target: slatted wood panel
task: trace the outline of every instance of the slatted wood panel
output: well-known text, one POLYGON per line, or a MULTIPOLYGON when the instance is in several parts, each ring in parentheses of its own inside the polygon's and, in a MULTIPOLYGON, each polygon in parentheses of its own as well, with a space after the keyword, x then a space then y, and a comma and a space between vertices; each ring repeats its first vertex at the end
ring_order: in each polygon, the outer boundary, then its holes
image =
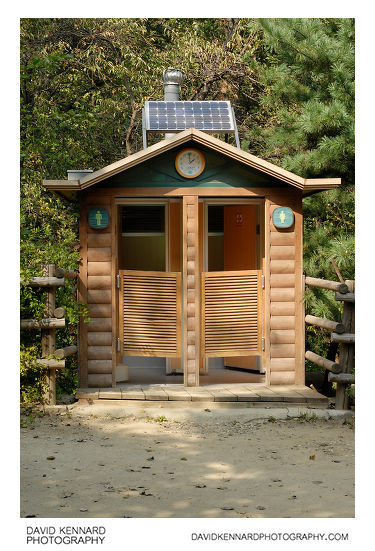
POLYGON ((120 336, 122 347, 122 354, 132 356, 173 357, 179 357, 181 353, 181 274, 176 272, 161 272, 122 270, 120 274, 121 283, 120 296, 120 336))
POLYGON ((261 303, 261 270, 245 270, 243 271, 215 272, 202 273, 202 354, 206 357, 241 356, 256 355, 261 354, 262 320, 261 303))

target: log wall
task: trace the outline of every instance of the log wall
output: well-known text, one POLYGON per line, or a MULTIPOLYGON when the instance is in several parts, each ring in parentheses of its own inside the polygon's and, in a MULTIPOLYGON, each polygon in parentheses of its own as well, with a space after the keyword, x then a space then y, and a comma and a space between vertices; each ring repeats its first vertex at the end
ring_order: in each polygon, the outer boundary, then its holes
POLYGON ((94 197, 89 195, 82 200, 81 211, 80 237, 81 245, 81 259, 79 286, 79 298, 82 302, 87 303, 91 320, 89 323, 80 323, 80 344, 79 349, 80 387, 111 387, 113 382, 113 368, 114 340, 115 336, 112 331, 113 314, 112 299, 113 292, 112 239, 115 222, 111 206, 111 199, 106 197, 94 197), (90 228, 87 221, 88 211, 99 206, 108 208, 110 215, 110 224, 105 230, 95 230, 90 228))
MULTIPOLYGON (((266 243, 265 282, 265 354, 268 384, 304 384, 304 330, 302 266, 302 198, 297 191, 279 193, 269 190, 265 200, 266 214, 265 238, 266 243), (295 215, 295 223, 290 229, 278 230, 272 223, 272 211, 280 206, 291 207, 295 215)), ((117 253, 115 245, 116 225, 113 197, 89 193, 82 199, 80 236, 82 257, 79 284, 79 299, 88 305, 91 321, 81 324, 79 351, 80 375, 80 387, 107 387, 114 385, 116 358, 116 333, 117 321, 115 311, 116 303, 114 279, 117 267, 117 253), (109 227, 104 230, 93 230, 88 227, 87 216, 89 210, 100 205, 109 208, 111 220, 109 227)), ((199 384, 199 331, 200 327, 199 312, 200 308, 199 277, 199 242, 198 225, 199 213, 197 196, 183 196, 183 242, 184 328, 184 349, 186 353, 184 360, 185 385, 192 386, 199 384)))
POLYGON ((268 351, 268 380, 270 384, 304 384, 304 340, 302 278, 302 201, 293 189, 293 195, 274 196, 266 201, 267 238, 268 274, 269 279, 266 296, 267 305, 266 312, 269 311, 269 319, 265 321, 268 328, 268 351), (276 228, 272 221, 272 214, 275 209, 282 206, 291 208, 295 216, 295 222, 291 228, 282 230, 276 228))

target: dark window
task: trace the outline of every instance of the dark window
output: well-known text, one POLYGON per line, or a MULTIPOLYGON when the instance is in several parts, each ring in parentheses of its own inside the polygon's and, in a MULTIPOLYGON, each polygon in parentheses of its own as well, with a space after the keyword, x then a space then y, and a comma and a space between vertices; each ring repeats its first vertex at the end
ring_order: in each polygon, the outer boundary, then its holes
POLYGON ((122 208, 122 233, 163 233, 165 230, 165 207, 162 205, 127 205, 122 208))
POLYGON ((208 206, 208 233, 214 232, 216 233, 220 232, 224 232, 224 206, 219 206, 213 205, 215 206, 208 206))

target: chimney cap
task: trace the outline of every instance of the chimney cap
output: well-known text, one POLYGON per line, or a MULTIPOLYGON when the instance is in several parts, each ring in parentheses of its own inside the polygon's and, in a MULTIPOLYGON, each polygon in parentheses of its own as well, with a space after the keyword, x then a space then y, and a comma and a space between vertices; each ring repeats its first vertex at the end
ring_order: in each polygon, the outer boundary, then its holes
POLYGON ((78 180, 93 172, 94 171, 90 169, 88 170, 67 170, 68 180, 78 180))
POLYGON ((184 81, 185 75, 181 70, 172 67, 168 67, 170 68, 164 70, 162 76, 162 80, 164 85, 172 84, 179 85, 184 81))

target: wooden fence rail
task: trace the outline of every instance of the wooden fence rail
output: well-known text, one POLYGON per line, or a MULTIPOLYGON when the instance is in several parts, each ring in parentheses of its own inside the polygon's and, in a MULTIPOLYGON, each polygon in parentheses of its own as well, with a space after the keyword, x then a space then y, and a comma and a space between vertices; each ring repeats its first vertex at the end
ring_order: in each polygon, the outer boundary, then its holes
POLYGON ((42 358, 35 361, 35 365, 48 369, 44 380, 45 386, 44 400, 47 404, 56 405, 56 369, 60 369, 65 367, 65 358, 77 352, 77 346, 70 346, 56 350, 55 329, 65 327, 65 308, 61 307, 56 308, 55 302, 56 294, 56 288, 65 285, 65 278, 73 278, 77 276, 77 272, 56 267, 54 264, 42 266, 43 276, 33 278, 29 281, 23 283, 32 287, 44 287, 47 289, 46 298, 45 318, 41 320, 21 320, 20 325, 21 329, 30 330, 41 329, 42 347, 42 358))
POLYGON ((65 327, 65 319, 53 318, 45 318, 41 320, 30 320, 26 319, 21 321, 20 325, 21 329, 30 329, 28 330, 37 329, 60 328, 65 327))
POLYGON ((349 290, 347 284, 333 281, 309 277, 306 277, 305 280, 306 285, 313 287, 317 287, 335 291, 343 294, 348 293, 349 290))
POLYGON ((35 277, 30 280, 26 282, 22 282, 29 286, 34 287, 57 287, 64 286, 65 284, 65 279, 63 278, 51 277, 35 277))
POLYGON ((343 373, 335 374, 329 373, 328 378, 330 382, 334 382, 342 384, 353 384, 355 381, 354 375, 349 373, 343 373))
POLYGON ((56 358, 63 359, 77 353, 78 349, 77 346, 73 345, 75 346, 69 346, 59 349, 55 350, 54 355, 56 358))
POLYGON ((307 324, 318 326, 328 330, 333 331, 336 333, 340 334, 344 333, 345 329, 343 324, 337 322, 314 316, 310 315, 306 315, 305 320, 307 324))
POLYGON ((341 372, 341 368, 339 364, 337 364, 334 362, 314 353, 310 351, 306 351, 305 356, 305 358, 314 363, 322 367, 331 372, 336 374, 341 372))
POLYGON ((57 278, 73 278, 77 277, 78 273, 77 271, 73 270, 68 270, 61 268, 56 267, 55 270, 55 274, 57 278))
POLYGON ((307 277, 305 279, 306 284, 312 287, 322 288, 335 291, 335 300, 344 302, 342 321, 339 323, 310 315, 306 315, 305 319, 306 323, 320 327, 331 332, 331 342, 339 343, 339 362, 338 364, 320 356, 310 351, 306 351, 305 358, 329 371, 328 380, 337 383, 335 409, 348 409, 348 397, 346 391, 347 384, 354 384, 355 378, 352 372, 354 365, 355 321, 355 309, 354 309, 355 297, 354 288, 356 283, 350 279, 342 283, 307 277))

